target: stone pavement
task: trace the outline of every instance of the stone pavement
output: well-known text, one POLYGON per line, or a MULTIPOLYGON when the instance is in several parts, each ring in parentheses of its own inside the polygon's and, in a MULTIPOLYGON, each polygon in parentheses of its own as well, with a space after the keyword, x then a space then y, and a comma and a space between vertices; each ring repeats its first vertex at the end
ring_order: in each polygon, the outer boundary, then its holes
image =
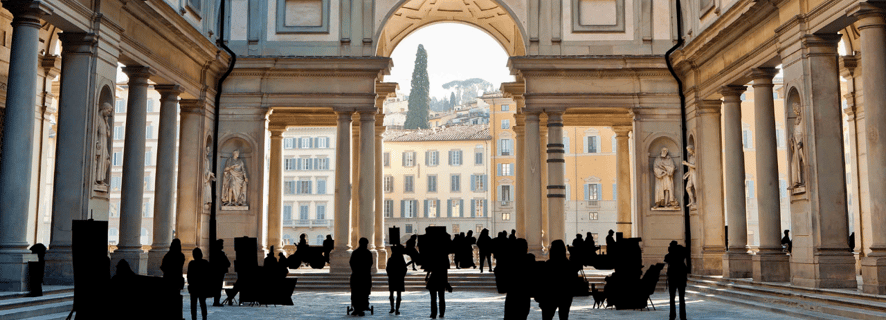
MULTIPOLYGON (((262 320, 267 319, 356 319, 346 315, 346 308, 349 304, 350 295, 346 292, 297 292, 293 294, 294 306, 263 306, 259 307, 239 306, 211 307, 212 300, 208 299, 209 320, 234 319, 262 320)), ((446 294, 447 311, 445 319, 502 319, 505 295, 492 292, 456 292, 446 294)), ((656 293, 652 298, 657 311, 624 311, 593 309, 593 298, 588 297, 575 298, 570 313, 570 319, 667 319, 669 310, 667 293, 656 293)), ((797 318, 786 315, 752 309, 730 304, 687 297, 688 319, 763 319, 772 320, 797 318)), ((429 295, 425 292, 404 292, 400 310, 402 315, 398 316, 388 314, 389 308, 388 292, 373 292, 370 299, 376 311, 375 315, 367 315, 366 319, 426 319, 430 316, 429 295)), ((190 320, 190 299, 185 292, 183 316, 190 320)), ((541 315, 537 303, 533 302, 529 319, 540 319, 541 315)))

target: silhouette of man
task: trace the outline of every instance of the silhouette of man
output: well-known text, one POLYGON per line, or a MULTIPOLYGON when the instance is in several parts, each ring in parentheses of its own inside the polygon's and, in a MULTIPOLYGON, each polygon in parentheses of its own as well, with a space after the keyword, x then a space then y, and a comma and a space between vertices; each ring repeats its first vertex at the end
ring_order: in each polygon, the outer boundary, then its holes
POLYGON ((477 246, 479 251, 480 265, 480 272, 483 273, 484 262, 488 262, 489 271, 492 272, 492 264, 491 259, 492 251, 492 240, 489 235, 489 230, 484 228, 481 232, 477 240, 477 246))
POLYGON ((512 229, 510 234, 508 238, 509 240, 513 240, 512 241, 517 239, 516 234, 516 230, 514 229, 512 229))
POLYGON ((330 259, 330 254, 334 247, 334 241, 331 236, 332 235, 327 235, 325 239, 322 244, 323 248, 323 251, 326 263, 329 263, 330 259))
POLYGON ((202 249, 196 247, 192 252, 193 260, 189 262, 187 275, 188 281, 188 290, 190 294, 192 320, 196 320, 197 306, 199 302, 203 320, 207 320, 207 313, 206 298, 216 294, 214 289, 216 286, 214 272, 209 262, 203 259, 202 249))
POLYGON ((570 258, 573 262, 583 264, 585 263, 584 241, 581 234, 576 234, 576 238, 572 242, 572 247, 568 248, 570 253, 570 258))
POLYGON ((792 241, 789 235, 790 231, 788 230, 784 230, 784 236, 781 240, 781 244, 785 247, 787 252, 790 253, 792 252, 792 241))
POLYGON ((528 253, 528 242, 524 239, 520 238, 515 240, 513 251, 510 255, 511 259, 507 263, 501 264, 500 261, 495 270, 504 277, 506 292, 504 319, 509 320, 515 319, 524 320, 529 316, 531 302, 529 286, 524 279, 523 281, 519 280, 521 276, 531 272, 535 261, 535 255, 528 253), (504 270, 499 272, 498 268, 503 268, 504 270))
POLYGON ((607 255, 611 255, 614 254, 615 250, 616 242, 614 238, 614 232, 613 230, 609 230, 608 234, 605 240, 606 240, 607 250, 607 255))
POLYGON ((439 298, 439 316, 443 319, 445 312, 445 295, 444 290, 452 293, 452 288, 448 281, 448 274, 449 262, 448 255, 442 254, 428 257, 430 266, 422 266, 426 269, 427 274, 425 279, 427 283, 426 288, 429 291, 431 300, 431 314, 430 318, 436 319, 438 310, 438 296, 439 298))
POLYGON ((416 267, 419 257, 419 253, 416 248, 417 235, 413 234, 406 242, 405 254, 410 257, 410 261, 406 265, 408 268, 411 264, 413 271, 417 271, 416 267))
POLYGON ((365 238, 360 238, 358 248, 352 252, 349 262, 352 272, 350 279, 351 297, 351 303, 354 309, 354 313, 360 316, 365 316, 364 311, 369 309, 369 296, 371 292, 372 282, 371 273, 372 261, 372 257, 371 253, 368 249, 368 245, 369 241, 365 238))
POLYGON ((184 280, 182 276, 182 270, 185 261, 185 257, 181 250, 181 243, 179 239, 173 239, 170 245, 169 251, 163 257, 160 268, 163 273, 163 279, 166 280, 167 284, 176 291, 180 291, 184 285, 184 280))
POLYGON ((669 320, 676 320, 676 313, 675 296, 679 291, 680 311, 680 320, 686 320, 685 297, 685 290, 687 281, 688 269, 685 263, 687 259, 686 249, 675 241, 671 241, 668 248, 668 253, 665 257, 665 261, 668 265, 667 277, 670 300, 670 311, 669 320))
POLYGON ((37 243, 29 248, 30 251, 38 256, 38 262, 28 262, 30 277, 30 291, 27 296, 35 297, 43 295, 42 287, 43 283, 45 266, 45 259, 44 259, 47 248, 41 243, 37 243))
POLYGON ((404 247, 398 244, 393 246, 392 247, 392 254, 388 259, 386 266, 386 271, 388 278, 388 286, 389 288, 391 309, 389 313, 394 313, 400 316, 399 307, 400 309, 402 291, 405 291, 405 278, 407 271, 405 260, 403 256, 404 247), (395 298, 395 291, 396 293, 396 301, 395 298))
POLYGON ((307 241, 306 234, 301 234, 300 239, 297 245, 296 254, 299 260, 298 267, 301 267, 302 263, 309 264, 310 258, 308 253, 309 249, 309 245, 307 241))
POLYGON ((210 257, 211 271, 213 278, 212 284, 211 291, 214 298, 213 306, 218 307, 224 307, 220 302, 220 298, 225 276, 231 264, 223 249, 224 243, 222 239, 218 239, 216 243, 217 243, 215 250, 210 257))
POLYGON ((559 313, 559 320, 567 320, 573 299, 573 292, 564 289, 570 286, 577 275, 580 265, 567 260, 565 243, 561 240, 554 240, 551 244, 549 252, 549 259, 544 264, 543 270, 541 274, 543 280, 540 292, 535 296, 542 311, 542 320, 549 320, 553 319, 555 313, 559 313))

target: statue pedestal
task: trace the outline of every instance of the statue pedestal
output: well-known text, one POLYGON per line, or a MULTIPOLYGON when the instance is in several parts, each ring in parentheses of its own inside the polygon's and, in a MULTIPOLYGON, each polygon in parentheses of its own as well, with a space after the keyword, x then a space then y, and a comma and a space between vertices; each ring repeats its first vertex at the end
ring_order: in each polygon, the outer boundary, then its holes
POLYGON ((221 208, 222 211, 248 211, 250 207, 246 206, 229 206, 223 205, 221 208))

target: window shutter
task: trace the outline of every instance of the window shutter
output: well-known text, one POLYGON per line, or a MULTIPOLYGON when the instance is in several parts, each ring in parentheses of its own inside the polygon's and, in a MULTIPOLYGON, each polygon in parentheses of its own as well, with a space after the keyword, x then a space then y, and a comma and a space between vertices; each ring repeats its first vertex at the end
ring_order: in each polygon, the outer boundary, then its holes
POLYGON ((406 165, 406 154, 408 153, 404 152, 401 155, 402 162, 402 166, 405 167, 406 165))
POLYGON ((320 143, 319 145, 319 139, 321 138, 317 137, 313 139, 313 143, 314 147, 315 148, 319 147, 320 143))
POLYGON ((589 184, 585 184, 584 187, 584 200, 589 200, 589 196, 590 192, 589 188, 589 184))
POLYGON ((459 201, 459 208, 460 212, 459 215, 460 217, 464 217, 464 207, 463 203, 464 201, 465 200, 461 199, 459 201))
POLYGON ((401 200, 401 205, 400 218, 405 218, 405 200, 401 200))
POLYGON ((612 200, 617 200, 617 184, 612 184, 612 200))
POLYGON ((472 192, 477 191, 476 188, 476 180, 477 176, 475 175, 471 175, 471 190, 472 192))
POLYGON ((436 205, 436 217, 440 218, 440 200, 438 199, 439 200, 434 200, 436 205))
POLYGON ((429 213, 429 208, 428 201, 430 200, 424 200, 424 217, 427 218, 430 216, 429 213))
POLYGON ((475 200, 471 200, 471 206, 470 215, 472 218, 475 217, 476 207, 475 209, 476 203, 476 201, 475 200))
POLYGON ((482 200, 483 212, 483 217, 487 217, 488 215, 488 205, 487 207, 488 200, 484 199, 482 200))
POLYGON ((600 184, 596 184, 596 200, 602 200, 602 185, 600 184))
POLYGON ((504 193, 503 185, 498 185, 497 188, 498 200, 500 201, 504 201, 505 198, 504 193))
POLYGON ((483 187, 481 191, 486 191, 488 187, 487 181, 488 179, 488 175, 485 174, 481 176, 483 187))
POLYGON ((502 166, 505 164, 499 164, 497 167, 497 174, 498 176, 502 176, 502 166))
POLYGON ((428 166, 430 165, 429 158, 429 153, 431 152, 427 151, 425 153, 425 165, 428 166))
POLYGON ((448 163, 450 166, 453 165, 453 151, 449 151, 448 154, 448 163))
POLYGON ((301 170, 302 168, 302 159, 300 158, 296 159, 295 158, 296 164, 296 170, 301 170))
POLYGON ((310 181, 308 181, 307 184, 307 194, 312 194, 312 187, 313 183, 310 181))
POLYGON ((448 199, 447 202, 447 217, 452 217, 452 199, 448 199))

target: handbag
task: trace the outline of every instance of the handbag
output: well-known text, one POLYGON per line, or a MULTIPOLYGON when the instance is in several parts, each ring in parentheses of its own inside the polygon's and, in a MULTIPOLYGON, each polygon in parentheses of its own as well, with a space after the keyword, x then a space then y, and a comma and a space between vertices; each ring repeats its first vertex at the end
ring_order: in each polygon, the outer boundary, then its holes
POLYGON ((580 268, 580 276, 576 277, 575 278, 572 283, 571 289, 573 296, 587 296, 591 295, 589 287, 589 283, 585 276, 585 273, 580 268))

